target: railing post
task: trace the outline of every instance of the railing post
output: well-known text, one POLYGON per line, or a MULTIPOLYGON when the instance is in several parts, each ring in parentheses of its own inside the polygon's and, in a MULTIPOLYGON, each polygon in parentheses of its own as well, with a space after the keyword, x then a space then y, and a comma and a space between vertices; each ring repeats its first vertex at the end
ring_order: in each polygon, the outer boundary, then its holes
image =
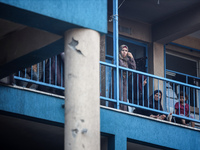
POLYGON ((119 52, 118 47, 119 49, 118 42, 118 0, 113 0, 113 49, 114 59, 114 63, 116 66, 116 70, 114 72, 114 80, 116 84, 115 86, 114 84, 114 97, 117 101, 117 109, 119 109, 119 70, 118 66, 119 68, 119 63, 118 58, 119 52))

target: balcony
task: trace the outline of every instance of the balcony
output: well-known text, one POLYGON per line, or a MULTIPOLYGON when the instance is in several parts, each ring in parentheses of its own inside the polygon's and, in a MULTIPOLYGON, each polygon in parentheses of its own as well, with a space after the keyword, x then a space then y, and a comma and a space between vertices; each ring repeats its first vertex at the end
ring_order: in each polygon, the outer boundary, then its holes
MULTIPOLYGON (((157 76, 136 70, 126 68, 119 66, 119 75, 121 75, 119 82, 123 85, 125 79, 127 87, 116 85, 116 66, 111 63, 101 62, 100 63, 100 84, 101 120, 101 132, 103 137, 106 137, 108 147, 118 147, 118 149, 123 149, 132 143, 145 145, 150 147, 163 149, 167 148, 176 149, 195 148, 196 144, 196 139, 199 135, 199 125, 200 121, 199 114, 199 94, 200 88, 197 86, 157 76), (175 111, 175 104, 180 102, 180 92, 188 95, 188 100, 183 103, 190 105, 188 117, 185 110, 183 115, 179 115, 175 111), (169 138, 180 138, 179 136, 184 133, 187 137, 195 137, 192 141, 193 145, 170 141, 166 140, 169 138), (159 90, 162 91, 162 100, 158 102, 158 108, 156 105, 156 101, 153 97, 152 102, 150 97, 155 90, 159 90), (163 120, 159 118, 148 116, 149 112, 153 114, 161 114, 167 117, 163 120), (189 123, 185 125, 177 122, 178 119, 188 120, 189 123), (144 82, 145 78, 147 82, 146 85, 141 87, 139 82, 144 82), (170 122, 168 117, 171 112, 172 114, 172 119, 170 122), (124 94, 123 93, 124 89, 126 92, 126 99, 123 98, 124 94), (191 127, 191 122, 195 122, 195 127, 191 127), (164 128, 168 132, 163 132, 164 128), (118 97, 116 93, 120 95, 118 97), (154 136, 155 132, 157 136, 154 136), (159 141, 156 139, 162 139, 159 141)), ((64 75, 63 62, 61 61, 61 57, 58 55, 16 73, 14 77, 15 81, 11 87, 7 87, 1 86, 1 94, 5 97, 3 106, 1 104, 1 110, 6 112, 23 115, 45 120, 56 122, 58 124, 64 124, 64 75), (23 99, 19 96, 23 94, 23 99), (10 97, 16 97, 15 100, 10 97), (38 100, 41 102, 38 104, 38 100)), ((180 114, 180 108, 177 110, 180 114)))

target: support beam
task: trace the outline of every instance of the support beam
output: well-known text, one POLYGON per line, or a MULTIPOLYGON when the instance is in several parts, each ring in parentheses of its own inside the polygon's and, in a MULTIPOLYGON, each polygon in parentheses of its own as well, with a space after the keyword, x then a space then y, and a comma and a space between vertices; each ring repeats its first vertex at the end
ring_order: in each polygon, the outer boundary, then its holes
POLYGON ((66 95, 65 100, 65 150, 100 150, 100 120, 99 91, 99 68, 100 38, 100 34, 94 30, 86 29, 73 29, 65 32, 65 55, 66 59, 65 64, 65 88, 66 86, 65 95, 66 95))
POLYGON ((172 41, 187 35, 194 32, 198 30, 200 30, 200 7, 198 4, 198 6, 191 8, 188 10, 181 13, 179 13, 176 15, 174 15, 170 18, 164 20, 153 25, 152 28, 152 36, 153 42, 158 42, 164 44, 168 43, 172 41))

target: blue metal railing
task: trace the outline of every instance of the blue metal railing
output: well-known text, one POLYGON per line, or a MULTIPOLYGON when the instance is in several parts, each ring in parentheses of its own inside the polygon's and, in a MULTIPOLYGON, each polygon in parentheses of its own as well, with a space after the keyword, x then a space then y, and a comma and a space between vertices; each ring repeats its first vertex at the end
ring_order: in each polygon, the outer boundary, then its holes
POLYGON ((44 90, 44 91, 48 92, 48 88, 56 89, 60 90, 64 90, 64 66, 62 58, 61 60, 61 55, 58 55, 43 61, 44 62, 38 63, 29 67, 17 72, 14 77, 15 80, 17 85, 29 88, 44 90))
MULTIPOLYGON (((116 65, 107 63, 105 62, 100 62, 100 66, 103 67, 108 68, 106 69, 111 71, 109 72, 113 72, 111 75, 105 74, 106 78, 109 83, 106 83, 106 89, 111 90, 106 92, 111 94, 109 94, 104 95, 102 92, 100 98, 101 99, 107 102, 107 106, 109 106, 109 103, 116 103, 116 104, 129 106, 155 112, 161 113, 167 115, 171 112, 176 117, 200 123, 200 116, 198 117, 197 118, 198 114, 194 111, 194 118, 191 118, 190 107, 188 116, 186 116, 185 106, 187 105, 186 102, 183 103, 184 107, 184 114, 182 115, 178 115, 178 114, 182 113, 180 111, 180 106, 178 110, 179 113, 175 115, 175 105, 176 103, 180 103, 180 93, 182 90, 184 95, 187 94, 188 98, 187 102, 189 107, 191 102, 196 103, 196 105, 200 113, 200 106, 199 108, 200 100, 200 87, 193 85, 173 80, 161 77, 131 69, 118 66, 120 72, 126 72, 126 78, 130 79, 133 89, 132 87, 131 91, 129 86, 125 87, 126 89, 127 87, 127 98, 128 96, 130 91, 132 92, 132 100, 128 98, 124 102, 123 97, 119 97, 119 101, 115 97, 116 93, 112 91, 113 87, 112 86, 114 85, 118 88, 119 92, 123 93, 123 88, 116 85, 117 84, 114 77, 114 71, 117 67, 116 65), (159 90, 163 91, 163 103, 162 101, 163 110, 161 110, 160 105, 158 105, 158 109, 150 108, 149 106, 149 102, 150 92, 151 94, 155 91, 153 90, 159 90), (144 76, 147 78, 146 93, 143 91, 145 91, 143 86, 142 89, 142 94, 141 99, 140 101, 139 92, 139 84, 137 79, 137 83, 134 83, 134 77, 139 77, 137 76, 142 75, 142 83, 144 80, 144 76), (147 105, 146 107, 144 106, 145 96, 146 94, 147 105), (138 97, 134 97, 134 91, 136 91, 136 96, 138 97), (135 90, 133 84, 137 85, 135 90), (136 98, 137 103, 133 103, 136 98), (143 102, 141 103, 143 104, 139 104, 139 101, 143 102), (130 74, 132 75, 127 75, 130 74)), ((120 83, 123 83, 123 79, 122 77, 120 83)), ((155 104, 155 100, 153 100, 153 107, 155 104)), ((115 108, 120 109, 119 107, 115 107, 115 108)))

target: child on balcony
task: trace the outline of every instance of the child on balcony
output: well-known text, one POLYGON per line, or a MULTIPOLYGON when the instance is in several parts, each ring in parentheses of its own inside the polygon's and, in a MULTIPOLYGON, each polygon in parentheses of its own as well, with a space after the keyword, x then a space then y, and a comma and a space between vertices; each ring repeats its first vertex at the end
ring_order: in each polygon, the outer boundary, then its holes
MULTIPOLYGON (((188 100, 188 96, 185 92, 185 95, 181 90, 180 95, 180 104, 178 101, 175 105, 175 114, 183 116, 189 117, 189 112, 190 114, 189 109, 189 105, 185 102, 188 100), (179 108, 180 110, 180 115, 179 112, 179 108), (184 114, 185 111, 185 116, 184 114)), ((191 122, 191 126, 194 127, 195 127, 195 123, 188 120, 183 119, 179 118, 176 117, 176 122, 179 123, 186 125, 190 122, 191 122)), ((190 118, 194 118, 191 114, 190 117, 190 118)))

